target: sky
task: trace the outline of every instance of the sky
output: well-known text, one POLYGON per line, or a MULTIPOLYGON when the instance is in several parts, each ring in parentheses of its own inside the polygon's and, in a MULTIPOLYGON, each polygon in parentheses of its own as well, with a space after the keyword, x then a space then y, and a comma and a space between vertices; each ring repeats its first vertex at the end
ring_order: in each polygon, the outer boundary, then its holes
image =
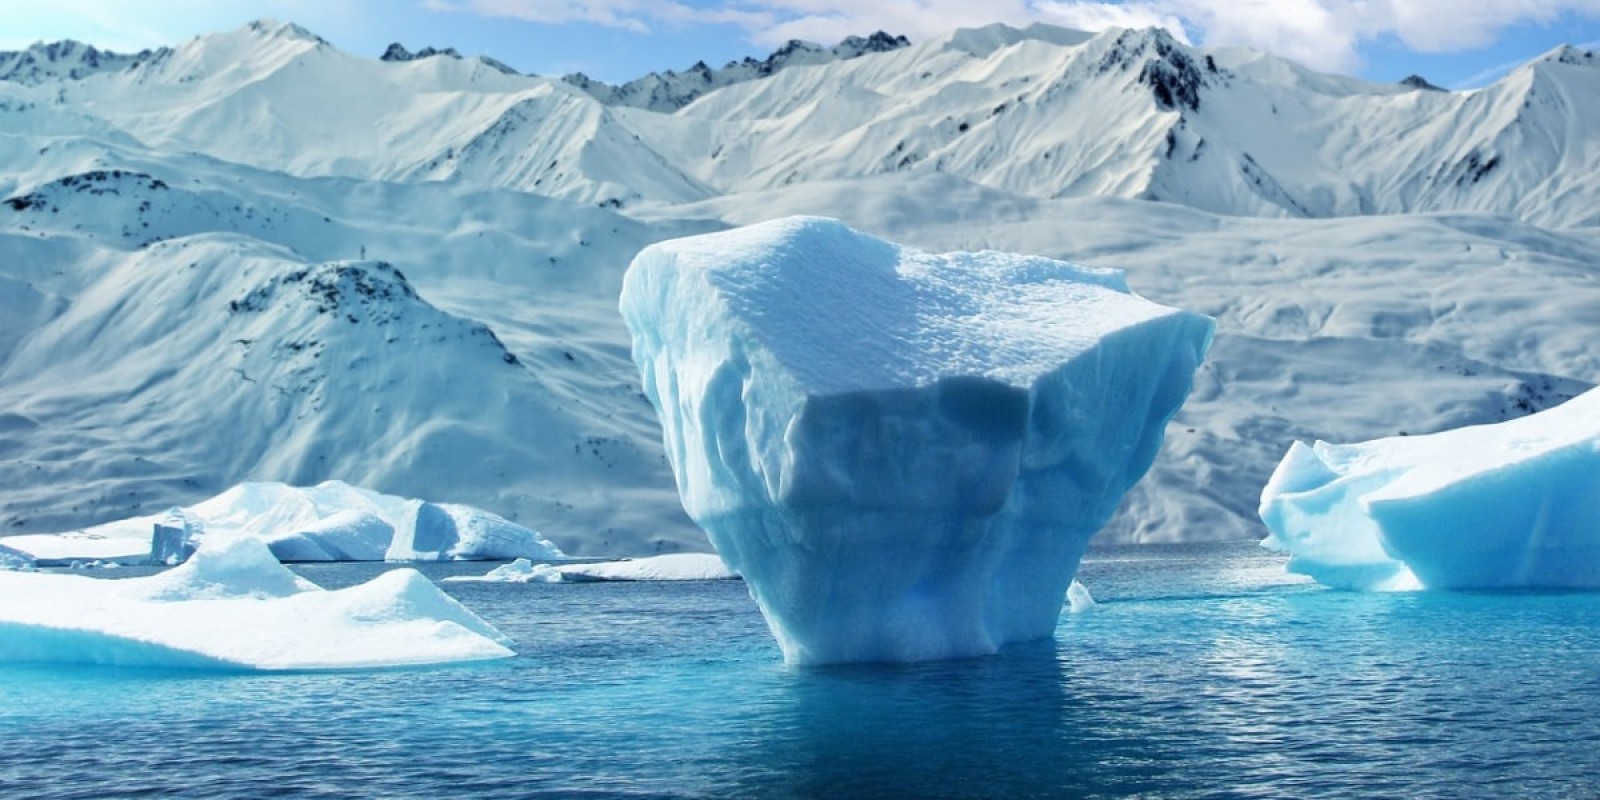
POLYGON ((375 56, 396 40, 414 50, 424 46, 453 47, 468 55, 489 55, 525 72, 550 76, 578 72, 618 83, 656 70, 682 69, 701 59, 714 66, 746 56, 762 57, 791 37, 831 44, 846 35, 883 30, 922 42, 958 28, 1000 22, 1020 26, 1036 21, 1090 30, 1159 25, 1196 46, 1254 46, 1318 69, 1387 83, 1415 73, 1449 89, 1475 88, 1561 43, 1600 48, 1600 0, 1029 0, 421 0, 0 0, 0 49, 20 49, 32 43, 71 38, 118 52, 175 44, 202 33, 235 28, 260 17, 296 22, 350 53, 375 56))

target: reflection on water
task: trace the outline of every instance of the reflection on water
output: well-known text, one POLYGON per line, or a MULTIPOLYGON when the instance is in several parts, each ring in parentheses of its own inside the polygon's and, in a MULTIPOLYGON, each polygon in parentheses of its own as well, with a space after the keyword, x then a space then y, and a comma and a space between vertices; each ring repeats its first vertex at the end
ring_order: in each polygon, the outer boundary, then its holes
MULTIPOLYGON (((446 584, 453 593, 516 640, 521 657, 491 665, 375 673, 260 675, 49 667, 0 667, 0 798, 132 796, 181 786, 183 796, 388 797, 672 796, 763 797, 1324 797, 1593 796, 1600 794, 1600 724, 1591 712, 1600 696, 1600 595, 1575 593, 1362 595, 1324 590, 1282 573, 1282 559, 1245 545, 1094 550, 1081 575, 1101 604, 1094 612, 1064 616, 1055 640, 1007 650, 1002 656, 912 666, 786 667, 741 584, 650 585, 446 584)), ((354 582, 381 567, 325 566, 305 570, 326 585, 354 582)))

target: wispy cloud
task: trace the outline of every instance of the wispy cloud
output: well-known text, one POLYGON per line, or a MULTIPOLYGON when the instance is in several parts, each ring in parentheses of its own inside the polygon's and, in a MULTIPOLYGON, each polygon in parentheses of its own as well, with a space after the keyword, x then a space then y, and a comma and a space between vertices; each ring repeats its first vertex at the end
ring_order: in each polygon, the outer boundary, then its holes
POLYGON ((1600 0, 1128 0, 1122 3, 1093 0, 884 0, 867 4, 856 0, 421 0, 428 7, 553 24, 583 22, 641 32, 682 25, 729 24, 741 28, 752 42, 771 44, 792 38, 834 41, 846 35, 885 30, 923 40, 960 28, 999 22, 1016 25, 1044 22, 1085 29, 1160 26, 1199 44, 1247 46, 1274 52, 1323 70, 1351 72, 1361 67, 1361 45, 1388 36, 1419 52, 1449 52, 1489 45, 1510 25, 1552 24, 1569 15, 1600 18, 1600 0))

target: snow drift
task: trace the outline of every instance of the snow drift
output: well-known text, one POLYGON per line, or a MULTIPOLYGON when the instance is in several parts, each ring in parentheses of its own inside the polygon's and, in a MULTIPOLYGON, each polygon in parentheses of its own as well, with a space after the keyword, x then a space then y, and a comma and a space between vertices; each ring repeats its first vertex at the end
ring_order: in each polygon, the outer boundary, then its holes
POLYGON ((1389 438, 1349 445, 1293 443, 1263 492, 1259 514, 1272 532, 1263 545, 1293 554, 1288 568, 1335 587, 1357 589, 1600 588, 1600 390, 1592 390, 1557 407, 1520 419, 1420 436, 1389 438))
POLYGON ((326 592, 284 568, 259 540, 245 537, 206 544, 187 563, 157 575, 116 581, 46 573, 0 572, 0 661, 52 662, 215 669, 293 670, 370 668, 485 660, 512 656, 509 640, 412 569, 397 569, 358 586, 326 592))
POLYGON ((826 219, 798 217, 650 246, 633 261, 620 298, 646 392, 658 411, 682 501, 730 567, 744 575, 788 661, 799 663, 929 659, 991 653, 1003 644, 1052 635, 1067 587, 1088 541, 1152 461, 1167 421, 1182 403, 1211 339, 1210 319, 1145 301, 1129 292, 1120 273, 995 252, 932 255, 878 240, 826 219))

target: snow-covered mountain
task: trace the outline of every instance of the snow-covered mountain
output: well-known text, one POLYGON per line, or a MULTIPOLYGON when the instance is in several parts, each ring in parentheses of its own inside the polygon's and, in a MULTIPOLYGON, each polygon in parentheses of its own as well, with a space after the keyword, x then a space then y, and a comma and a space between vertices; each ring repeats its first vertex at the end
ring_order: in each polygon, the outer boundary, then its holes
POLYGON ((848 37, 831 48, 800 40, 791 40, 760 61, 750 57, 730 62, 720 69, 712 69, 701 60, 682 73, 671 71, 655 73, 615 86, 595 80, 580 72, 564 76, 563 80, 579 88, 607 105, 622 105, 669 113, 680 109, 706 93, 737 83, 768 77, 789 66, 815 65, 856 58, 869 53, 880 53, 909 46, 909 40, 903 36, 895 36, 879 31, 867 37, 848 37))
MULTIPOLYGON (((462 61, 464 57, 456 49, 447 47, 439 49, 428 46, 414 52, 410 51, 400 43, 396 42, 390 44, 379 58, 382 62, 405 62, 440 56, 462 61)), ((494 58, 480 55, 477 60, 505 74, 512 75, 519 74, 515 69, 494 58)))
POLYGON ((159 50, 145 50, 135 54, 117 54, 73 41, 61 41, 54 43, 38 43, 25 50, 0 53, 0 81, 35 84, 62 79, 75 80, 94 74, 132 69, 150 60, 164 56, 168 51, 166 47, 159 50))
POLYGON ((1600 111, 1600 56, 1560 48, 1481 90, 1462 93, 1320 75, 1259 52, 1193 49, 1160 32, 986 28, 848 57, 805 48, 763 76, 723 81, 671 113, 601 101, 566 81, 513 74, 481 59, 394 51, 388 61, 346 54, 296 25, 262 22, 128 58, 66 42, 0 55, 0 220, 0 533, 60 530, 191 503, 242 480, 345 481, 390 493, 472 504, 542 530, 574 556, 706 547, 679 509, 654 414, 641 395, 616 303, 622 269, 651 241, 796 213, 832 215, 861 230, 927 249, 1006 249, 1125 269, 1136 292, 1218 317, 1217 343, 1151 474, 1130 496, 1110 535, 1132 540, 1260 537, 1255 495, 1290 438, 1357 440, 1507 418, 1548 406, 1600 381, 1600 111))
POLYGON ((290 174, 394 180, 459 179, 582 202, 671 205, 734 193, 896 172, 944 173, 1027 198, 1107 196, 1175 202, 1228 215, 1320 217, 1474 209, 1562 227, 1595 224, 1600 186, 1600 103, 1594 102, 1600 62, 1588 51, 1559 48, 1479 92, 1451 93, 1316 74, 1282 59, 1251 51, 1192 49, 1160 30, 1118 30, 1092 35, 1039 25, 1021 31, 994 25, 907 47, 885 34, 824 50, 799 43, 763 61, 647 78, 614 89, 511 74, 480 60, 438 55, 373 61, 343 53, 298 26, 262 22, 231 32, 203 36, 124 68, 7 92, 0 99, 66 107, 155 148, 193 151, 290 174))

